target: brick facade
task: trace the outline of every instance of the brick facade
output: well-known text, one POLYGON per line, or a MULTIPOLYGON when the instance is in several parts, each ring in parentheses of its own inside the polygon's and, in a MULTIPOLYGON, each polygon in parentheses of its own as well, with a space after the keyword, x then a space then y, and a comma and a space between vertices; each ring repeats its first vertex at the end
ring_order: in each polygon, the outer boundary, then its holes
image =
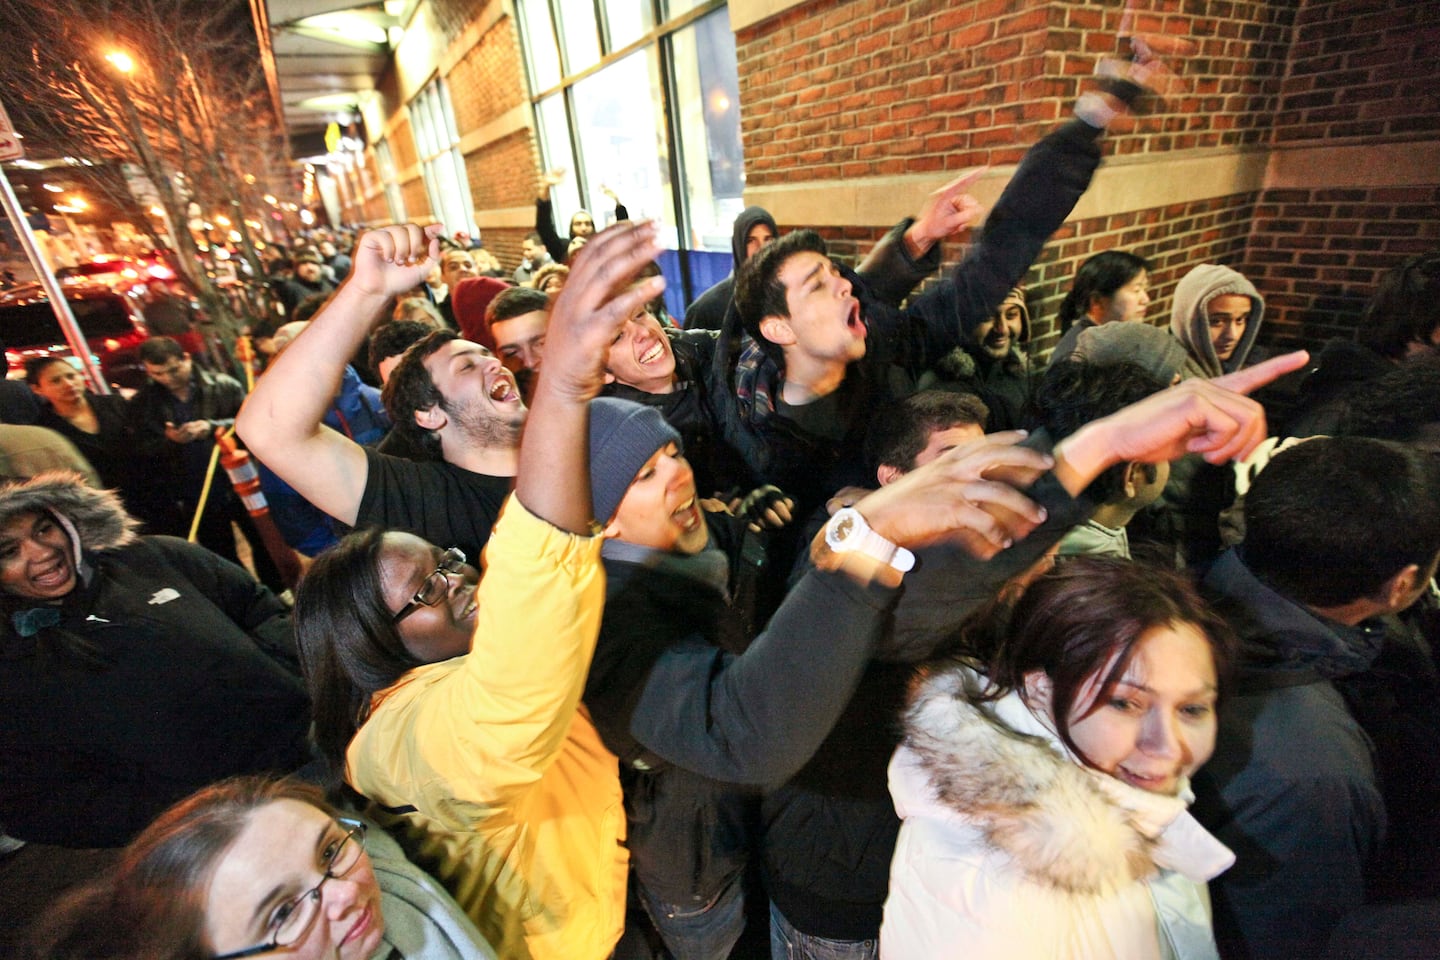
MULTIPOLYGON (((1211 151, 1220 163, 1250 151, 1283 150, 1305 170, 1250 189, 1192 198, 1152 207, 1107 211, 1067 223, 1028 275, 1038 348, 1054 343, 1053 316, 1076 266, 1091 254, 1116 245, 1154 260, 1152 322, 1167 323, 1170 294, 1181 275, 1197 262, 1223 262, 1249 274, 1270 303, 1262 341, 1310 345, 1351 332, 1378 275, 1407 255, 1440 246, 1440 176, 1414 155, 1390 153, 1384 185, 1372 185, 1351 158, 1332 156, 1334 146, 1422 142, 1433 154, 1440 124, 1440 95, 1432 65, 1440 49, 1440 21, 1429 4, 1413 0, 1380 5, 1349 0, 1159 0, 1139 19, 1140 30, 1193 40, 1196 49, 1182 64, 1184 88, 1163 110, 1107 135, 1106 156, 1127 158, 1126 177, 1178 177, 1165 163, 1179 151, 1211 151)), ((737 38, 747 176, 752 188, 816 181, 863 183, 863 179, 1011 163, 1067 112, 1099 57, 1113 51, 1122 5, 1049 0, 982 0, 960 4, 910 0, 880 6, 860 0, 814 0, 740 29, 737 38)), ((822 229, 841 257, 852 256, 884 232, 881 223, 822 229)))
MULTIPOLYGON (((1308 345, 1349 332, 1378 274, 1409 254, 1436 246, 1440 179, 1417 158, 1440 154, 1440 99, 1432 65, 1440 51, 1440 27, 1425 0, 1393 0, 1385 5, 1345 0, 1154 0, 1137 23, 1141 30, 1195 42, 1181 69, 1185 88, 1154 115, 1116 126, 1107 137, 1106 156, 1125 159, 1120 191, 1076 213, 1028 275, 1038 347, 1054 342, 1053 314, 1078 263, 1112 245, 1131 249, 1155 261, 1153 322, 1165 323, 1173 286, 1190 266, 1205 261, 1226 263, 1250 274, 1271 304, 1261 340, 1308 345), (1257 155, 1261 177, 1199 191, 1174 162, 1180 157, 1238 166, 1257 155), (1375 183, 1369 157, 1337 156, 1335 146, 1395 145, 1375 183), (1150 184, 1144 205, 1127 202, 1125 177, 1150 184)), ((889 190, 884 177, 942 176, 978 164, 1009 165, 1060 119, 1087 84, 1097 58, 1114 51, 1123 4, 1075 0, 810 0, 775 4, 780 13, 739 27, 736 37, 748 190, 826 191, 838 184, 889 190)), ((512 123, 528 106, 516 24, 494 5, 430 0, 433 22, 448 43, 445 72, 462 137, 486 130, 484 143, 466 142, 466 169, 487 245, 512 269, 540 162, 533 128, 512 123)), ((865 250, 889 225, 861 215, 822 230, 842 258, 865 250)), ((388 126, 400 175, 414 168, 415 150, 401 109, 388 126)), ((403 184, 408 213, 422 219, 429 210, 419 178, 403 184)))

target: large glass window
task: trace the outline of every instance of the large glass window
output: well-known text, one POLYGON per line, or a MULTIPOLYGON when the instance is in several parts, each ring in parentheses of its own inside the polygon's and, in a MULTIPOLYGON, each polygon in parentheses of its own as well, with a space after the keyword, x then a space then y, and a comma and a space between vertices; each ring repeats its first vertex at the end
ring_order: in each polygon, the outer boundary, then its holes
POLYGON ((411 125, 418 151, 424 183, 432 214, 445 225, 447 234, 462 230, 478 236, 463 158, 459 148, 459 138, 449 97, 443 81, 437 79, 425 87, 410 104, 409 110, 411 125))
POLYGON ((376 156, 380 176, 383 186, 388 210, 392 223, 405 223, 407 219, 406 211, 397 171, 390 146, 386 139, 378 139, 375 143, 376 156))
POLYGON ((614 191, 635 218, 654 218, 663 226, 662 240, 672 251, 660 260, 669 282, 666 297, 671 312, 681 317, 683 306, 731 269, 730 234, 734 218, 743 208, 744 170, 739 128, 736 52, 724 0, 516 0, 544 166, 568 170, 565 180, 551 191, 555 217, 562 230, 578 208, 590 209, 600 226, 613 220, 613 206, 605 191, 614 191))
POLYGON ((669 160, 657 50, 652 45, 620 60, 577 83, 573 89, 574 112, 585 172, 584 196, 600 227, 612 220, 613 205, 603 191, 608 187, 625 203, 633 219, 656 219, 664 229, 660 243, 676 249, 676 224, 669 172, 669 160))

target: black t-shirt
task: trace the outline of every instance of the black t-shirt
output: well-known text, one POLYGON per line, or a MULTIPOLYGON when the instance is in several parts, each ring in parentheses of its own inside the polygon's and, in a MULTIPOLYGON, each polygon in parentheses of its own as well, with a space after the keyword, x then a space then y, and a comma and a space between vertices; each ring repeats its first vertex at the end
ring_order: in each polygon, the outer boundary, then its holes
POLYGON ((465 553, 468 561, 477 565, 503 503, 512 486, 513 478, 478 474, 445 462, 418 462, 387 456, 366 448, 368 478, 357 513, 357 526, 375 525, 409 531, 442 548, 457 547, 465 553))

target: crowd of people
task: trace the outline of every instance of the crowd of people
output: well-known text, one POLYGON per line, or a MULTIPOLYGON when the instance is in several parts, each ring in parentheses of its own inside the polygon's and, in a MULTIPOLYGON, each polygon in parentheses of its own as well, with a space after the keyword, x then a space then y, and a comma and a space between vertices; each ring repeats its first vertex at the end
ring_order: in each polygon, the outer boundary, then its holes
POLYGON ((564 238, 553 223, 547 173, 515 286, 482 247, 412 223, 366 230, 347 251, 295 256, 254 389, 197 366, 175 340, 151 338, 142 354, 152 384, 130 401, 92 395, 64 360, 37 360, 27 372, 40 423, 71 442, 93 474, 21 470, 0 491, 0 680, 9 719, 0 729, 0 825, 9 843, 116 849, 108 868, 64 895, 31 925, 24 944, 33 958, 447 958, 724 960, 758 935, 772 959, 980 957, 1248 958, 1419 955, 1435 927, 1440 806, 1436 567, 1439 562, 1440 254, 1406 260, 1377 289, 1354 342, 1263 358, 1264 297, 1236 265, 1194 264, 1178 281, 1168 328, 1147 322, 1151 260, 1109 249, 1080 265, 1059 313, 1064 336, 1047 366, 1034 355, 1024 276, 1091 182, 1108 122, 1143 105, 1162 67, 1142 54, 1030 149, 983 222, 966 174, 932 193, 852 271, 810 230, 783 233, 763 208, 735 219, 733 275, 699 297, 678 326, 664 311, 655 224, 575 215, 564 238), (232 427, 257 461, 280 533, 309 559, 289 606, 262 549, 241 569, 234 536, 250 515, 228 488, 205 481, 211 446, 232 427), (960 262, 936 279, 943 240, 967 239, 960 262))

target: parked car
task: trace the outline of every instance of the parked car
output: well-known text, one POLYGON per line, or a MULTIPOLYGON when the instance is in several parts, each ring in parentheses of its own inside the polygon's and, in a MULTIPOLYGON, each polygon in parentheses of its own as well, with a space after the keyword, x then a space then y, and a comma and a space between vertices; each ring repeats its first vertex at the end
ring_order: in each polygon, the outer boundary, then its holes
MULTIPOLYGON (((137 389, 145 383, 146 375, 138 354, 138 347, 150 334, 139 296, 118 293, 102 285, 90 283, 66 284, 66 298, 104 376, 112 386, 137 389)), ((44 288, 38 284, 29 284, 0 294, 0 339, 4 344, 9 378, 23 377, 27 360, 42 356, 71 356, 72 352, 62 332, 44 288)))

